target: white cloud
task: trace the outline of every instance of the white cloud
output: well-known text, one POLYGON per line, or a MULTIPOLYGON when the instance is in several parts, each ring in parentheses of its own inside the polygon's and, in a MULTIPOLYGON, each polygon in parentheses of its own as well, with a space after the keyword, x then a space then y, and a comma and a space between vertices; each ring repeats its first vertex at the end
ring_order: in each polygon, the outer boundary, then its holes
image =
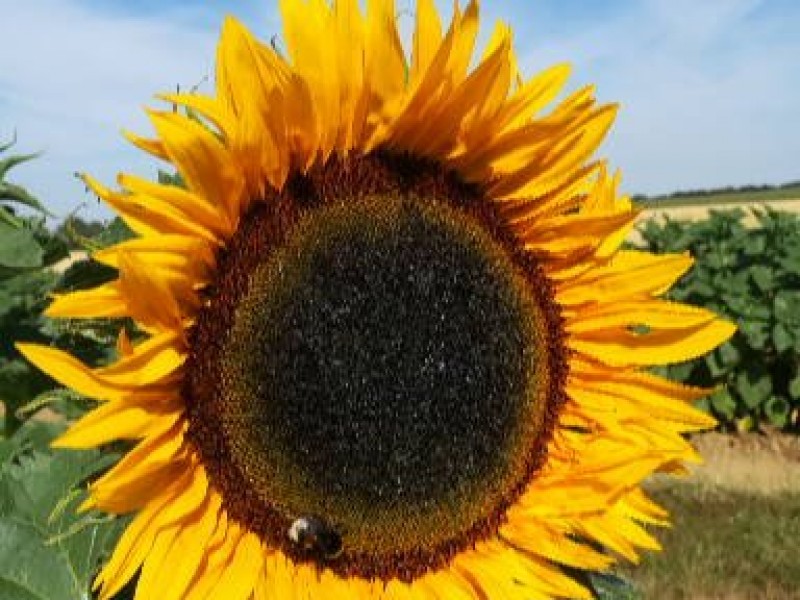
MULTIPOLYGON (((622 102, 622 110, 603 152, 623 169, 625 188, 633 192, 664 192, 679 188, 781 181, 800 177, 797 161, 800 151, 800 39, 795 36, 800 12, 764 14, 765 0, 633 0, 592 19, 585 11, 600 9, 601 4, 587 4, 585 10, 559 0, 542 0, 528 4, 500 0, 482 3, 482 41, 498 17, 514 25, 522 67, 529 74, 545 66, 567 60, 574 64, 573 86, 596 81, 601 100, 622 102)), ((157 164, 122 140, 119 130, 150 131, 142 107, 156 104, 152 94, 194 84, 211 75, 223 3, 162 4, 157 12, 114 12, 86 0, 30 0, 5 4, 3 11, 3 45, 0 51, 0 142, 18 130, 20 151, 45 150, 43 157, 12 172, 13 179, 27 185, 62 216, 81 202, 93 202, 71 173, 85 169, 110 184, 120 169, 152 175, 157 164)), ((251 0, 232 4, 263 39, 280 30, 274 0, 251 0)), ((413 6, 413 0, 397 0, 401 10, 413 6)), ((412 19, 404 13, 400 21, 406 31, 412 19)), ((451 3, 441 2, 444 15, 450 14, 451 3)), ((109 214, 92 205, 90 214, 109 214)))
POLYGON ((536 67, 568 57, 576 66, 574 81, 599 83, 598 94, 601 99, 622 102, 621 113, 603 152, 622 168, 627 190, 657 193, 689 188, 756 183, 778 183, 800 177, 800 83, 796 76, 800 68, 800 38, 779 35, 781 14, 753 16, 754 11, 763 7, 763 0, 654 0, 639 3, 635 8, 565 36, 535 40, 522 63, 536 67))
POLYGON ((73 0, 29 0, 4 6, 3 48, 0 52, 0 139, 8 139, 16 129, 19 140, 18 151, 43 150, 42 158, 13 170, 11 178, 28 186, 61 216, 82 202, 92 203, 90 213, 99 214, 91 198, 71 175, 78 170, 86 170, 111 184, 120 168, 150 174, 155 171, 154 162, 122 140, 120 129, 150 132, 143 106, 156 106, 155 93, 190 87, 211 75, 220 19, 211 19, 201 11, 179 10, 147 15, 125 15, 98 11, 73 0))

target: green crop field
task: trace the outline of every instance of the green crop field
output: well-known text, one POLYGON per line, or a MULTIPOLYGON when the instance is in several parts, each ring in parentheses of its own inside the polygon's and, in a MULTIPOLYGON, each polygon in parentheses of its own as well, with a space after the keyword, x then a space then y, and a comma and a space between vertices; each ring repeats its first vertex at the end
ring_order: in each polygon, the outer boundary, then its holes
POLYGON ((667 208, 689 206, 702 206, 722 204, 756 204, 764 202, 772 202, 786 200, 800 200, 800 184, 763 190, 749 191, 722 191, 705 194, 653 197, 635 201, 638 205, 647 208, 667 208))

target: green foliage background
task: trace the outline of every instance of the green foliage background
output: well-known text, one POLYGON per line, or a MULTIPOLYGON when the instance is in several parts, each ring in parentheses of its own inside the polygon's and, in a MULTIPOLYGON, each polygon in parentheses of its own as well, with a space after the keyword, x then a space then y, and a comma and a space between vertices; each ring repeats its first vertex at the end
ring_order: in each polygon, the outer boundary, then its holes
POLYGON ((671 378, 697 385, 718 387, 718 391, 699 405, 714 414, 726 429, 752 430, 768 425, 797 432, 800 425, 800 266, 800 218, 796 214, 763 208, 751 209, 757 225, 745 228, 743 210, 712 211, 706 221, 680 222, 667 219, 662 222, 648 221, 641 230, 644 247, 653 252, 690 252, 697 262, 695 266, 668 294, 674 299, 711 309, 736 323, 739 329, 732 339, 705 357, 667 368, 667 375, 671 378))
MULTIPOLYGON (((50 442, 65 428, 66 420, 78 417, 94 405, 92 401, 60 387, 21 358, 13 346, 16 341, 30 341, 68 349, 90 364, 99 365, 112 360, 120 322, 50 320, 42 315, 51 294, 86 288, 114 278, 114 271, 88 259, 79 261, 62 273, 53 270, 56 263, 69 257, 69 248, 81 245, 99 249, 131 235, 119 220, 93 238, 67 238, 63 230, 55 235, 44 225, 48 210, 25 189, 8 181, 10 169, 36 157, 32 155, 13 155, 0 159, 0 398, 5 406, 0 422, 0 597, 4 600, 86 600, 92 597, 91 584, 100 564, 108 557, 126 522, 91 511, 77 512, 86 495, 86 484, 118 459, 120 448, 80 451, 50 449, 50 442)), ((0 157, 9 151, 13 143, 0 147, 0 157)))

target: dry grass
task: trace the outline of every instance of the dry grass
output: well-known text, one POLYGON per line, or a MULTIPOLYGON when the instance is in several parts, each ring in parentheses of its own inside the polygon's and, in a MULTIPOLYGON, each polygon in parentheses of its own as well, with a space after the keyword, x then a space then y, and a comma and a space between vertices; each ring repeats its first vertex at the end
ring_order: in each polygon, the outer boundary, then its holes
POLYGON ((664 547, 664 553, 646 555, 641 566, 624 569, 623 574, 633 579, 643 598, 663 600, 747 600, 754 599, 781 600, 800 599, 800 447, 800 438, 778 434, 733 436, 709 432, 693 440, 706 459, 704 466, 695 469, 687 480, 676 484, 657 478, 649 484, 652 496, 672 512, 674 527, 656 534, 664 547))
POLYGON ((798 560, 798 541, 800 537, 800 493, 785 491, 771 495, 745 493, 697 483, 685 483, 653 492, 654 497, 672 512, 674 528, 657 534, 664 548, 664 553, 647 555, 640 566, 625 569, 623 573, 633 579, 644 598, 663 600, 737 599, 766 599, 779 600, 800 599, 800 564, 798 560))
MULTIPOLYGON (((764 495, 792 492, 800 493, 800 437, 775 433, 734 435, 713 432, 694 437, 693 444, 699 449, 704 461, 701 465, 690 465, 691 475, 684 482, 725 490, 764 495)), ((674 485, 674 478, 656 476, 650 483, 651 489, 659 489, 674 485)))
POLYGON ((751 434, 738 436, 709 433, 697 438, 694 443, 704 458, 704 464, 693 469, 692 479, 699 483, 731 490, 762 494, 776 494, 784 492, 793 492, 800 493, 800 437, 773 433, 765 435, 751 434))
MULTIPOLYGON (((711 210, 722 210, 743 209, 747 214, 742 221, 748 227, 757 225, 757 221, 749 209, 768 206, 776 210, 800 213, 800 199, 793 199, 770 202, 751 203, 741 202, 667 207, 659 208, 645 208, 638 216, 636 222, 638 226, 651 219, 662 221, 667 217, 673 220, 688 221, 695 221, 707 218, 711 210)), ((637 229, 634 229, 628 237, 628 241, 637 244, 642 242, 642 238, 637 229)))
MULTIPOLYGON (((721 203, 654 208, 649 207, 641 212, 637 221, 643 221, 653 218, 662 219, 665 215, 674 220, 685 220, 692 221, 704 219, 708 216, 710 210, 729 210, 739 208, 749 212, 749 208, 768 206, 776 210, 800 213, 800 199, 790 199, 770 202, 741 202, 721 203)), ((755 219, 749 214, 745 219, 745 224, 755 224, 755 219)))

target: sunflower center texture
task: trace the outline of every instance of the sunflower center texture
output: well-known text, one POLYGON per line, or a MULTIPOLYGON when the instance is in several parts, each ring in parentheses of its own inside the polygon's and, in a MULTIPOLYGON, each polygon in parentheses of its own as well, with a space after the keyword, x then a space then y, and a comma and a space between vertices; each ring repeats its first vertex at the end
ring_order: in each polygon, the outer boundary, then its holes
MULTIPOLYGON (((223 496, 239 514, 291 555, 371 576, 412 576, 446 558, 496 525, 538 464, 547 417, 551 374, 546 315, 526 273, 474 217, 448 203, 417 196, 412 192, 326 199, 321 205, 299 209, 282 231, 281 240, 250 265, 244 287, 228 311, 227 330, 215 346, 215 392, 199 413, 213 425, 215 443, 223 448, 224 468, 237 474, 222 476, 223 496)), ((208 447, 208 432, 194 426, 201 450, 208 447)))

